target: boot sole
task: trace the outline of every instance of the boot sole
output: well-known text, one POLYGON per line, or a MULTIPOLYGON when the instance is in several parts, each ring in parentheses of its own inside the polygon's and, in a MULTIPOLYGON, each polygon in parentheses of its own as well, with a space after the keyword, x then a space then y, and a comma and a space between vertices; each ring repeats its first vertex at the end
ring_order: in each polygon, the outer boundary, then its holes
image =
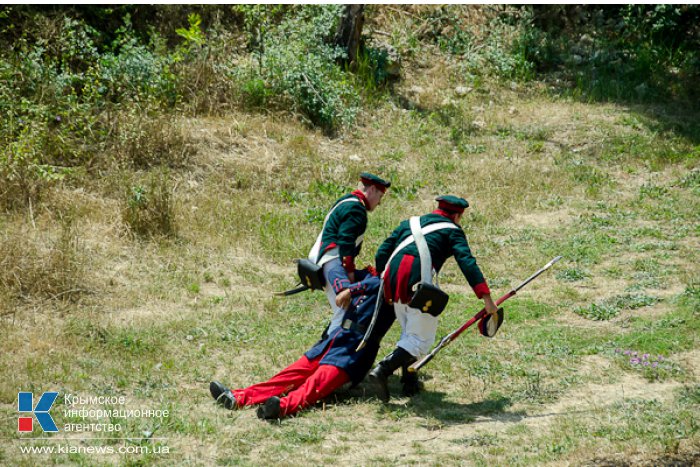
POLYGON ((218 400, 222 393, 223 394, 227 389, 222 384, 215 381, 211 381, 210 384, 209 388, 211 396, 216 400, 218 400))

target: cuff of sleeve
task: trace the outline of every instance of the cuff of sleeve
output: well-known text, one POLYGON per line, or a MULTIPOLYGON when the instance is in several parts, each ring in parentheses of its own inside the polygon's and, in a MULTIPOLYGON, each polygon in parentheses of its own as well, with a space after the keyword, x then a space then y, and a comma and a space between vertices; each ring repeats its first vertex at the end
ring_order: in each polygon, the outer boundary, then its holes
POLYGON ((486 282, 483 282, 473 287, 474 292, 477 298, 480 299, 486 294, 490 294, 490 290, 486 282))
POLYGON ((354 258, 351 256, 346 256, 342 258, 342 265, 346 271, 347 273, 351 273, 355 271, 356 268, 354 262, 354 258))
POLYGON ((356 282, 358 283, 352 284, 349 288, 350 292, 353 297, 364 295, 366 290, 366 286, 365 284, 361 282, 356 282))
POLYGON ((338 294, 343 290, 349 287, 351 283, 349 279, 336 278, 332 283, 332 287, 335 293, 338 294))

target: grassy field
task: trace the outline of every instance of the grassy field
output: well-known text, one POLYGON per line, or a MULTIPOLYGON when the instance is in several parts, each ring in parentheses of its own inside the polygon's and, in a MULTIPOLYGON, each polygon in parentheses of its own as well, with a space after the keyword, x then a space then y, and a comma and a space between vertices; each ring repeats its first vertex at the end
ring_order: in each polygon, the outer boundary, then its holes
MULTIPOLYGON (((161 171, 108 171, 103 178, 77 173, 50 188, 37 206, 0 215, 1 310, 0 321, 0 464, 255 465, 696 465, 700 460, 700 131, 698 115, 659 104, 640 106, 584 101, 563 96, 543 83, 481 82, 466 94, 453 91, 461 83, 458 72, 441 60, 410 70, 391 98, 381 99, 352 129, 331 138, 285 114, 232 111, 221 117, 182 117, 177 127, 193 154, 184 167, 161 171), (495 296, 501 295, 558 254, 565 258, 506 304, 506 322, 493 340, 468 331, 421 372, 426 391, 413 398, 395 398, 385 406, 363 386, 341 393, 297 417, 274 423, 259 422, 252 409, 230 412, 215 406, 207 390, 212 378, 239 388, 263 380, 293 361, 318 338, 330 315, 325 298, 317 292, 282 299, 270 294, 294 284, 294 259, 306 255, 332 201, 352 189, 362 169, 390 178, 394 185, 370 220, 359 264, 370 264, 379 244, 403 218, 433 210, 435 195, 462 194, 472 204, 462 224, 495 296), (150 453, 98 455, 86 453, 26 454, 19 446, 53 446, 57 440, 18 440, 17 391, 59 391, 58 404, 52 411, 58 425, 98 421, 64 416, 63 395, 126 397, 126 408, 168 410, 168 417, 98 420, 122 425, 118 441, 113 433, 59 434, 71 446, 149 447, 150 453), (148 193, 153 212, 133 209, 141 189, 148 193), (140 222, 158 234, 136 235, 134 227, 140 222)), ((477 311, 479 304, 451 259, 440 278, 452 301, 440 321, 439 336, 453 330, 477 311)), ((395 327, 385 339, 380 355, 392 348, 399 334, 395 327)))

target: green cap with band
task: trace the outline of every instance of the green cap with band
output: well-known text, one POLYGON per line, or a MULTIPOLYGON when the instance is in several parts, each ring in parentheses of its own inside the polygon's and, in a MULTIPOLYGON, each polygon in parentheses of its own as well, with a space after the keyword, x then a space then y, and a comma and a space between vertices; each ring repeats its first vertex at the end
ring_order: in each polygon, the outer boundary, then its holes
POLYGON ((391 183, 373 174, 366 172, 362 172, 360 175, 360 180, 366 185, 372 185, 376 186, 383 191, 384 191, 391 186, 391 183))
POLYGON ((438 201, 438 207, 445 211, 459 213, 463 213, 466 208, 470 206, 466 199, 452 195, 444 195, 436 198, 436 201, 438 201))

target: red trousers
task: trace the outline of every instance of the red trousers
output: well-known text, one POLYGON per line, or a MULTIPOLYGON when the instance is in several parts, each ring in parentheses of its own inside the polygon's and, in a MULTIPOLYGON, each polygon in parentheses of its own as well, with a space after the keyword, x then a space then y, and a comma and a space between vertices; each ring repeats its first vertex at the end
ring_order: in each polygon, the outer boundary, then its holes
POLYGON ((246 388, 233 390, 238 406, 261 404, 272 396, 279 396, 286 393, 280 400, 281 416, 291 415, 309 406, 326 397, 351 379, 344 370, 332 365, 319 365, 322 355, 311 361, 304 355, 296 362, 284 369, 267 381, 250 386, 246 388))

